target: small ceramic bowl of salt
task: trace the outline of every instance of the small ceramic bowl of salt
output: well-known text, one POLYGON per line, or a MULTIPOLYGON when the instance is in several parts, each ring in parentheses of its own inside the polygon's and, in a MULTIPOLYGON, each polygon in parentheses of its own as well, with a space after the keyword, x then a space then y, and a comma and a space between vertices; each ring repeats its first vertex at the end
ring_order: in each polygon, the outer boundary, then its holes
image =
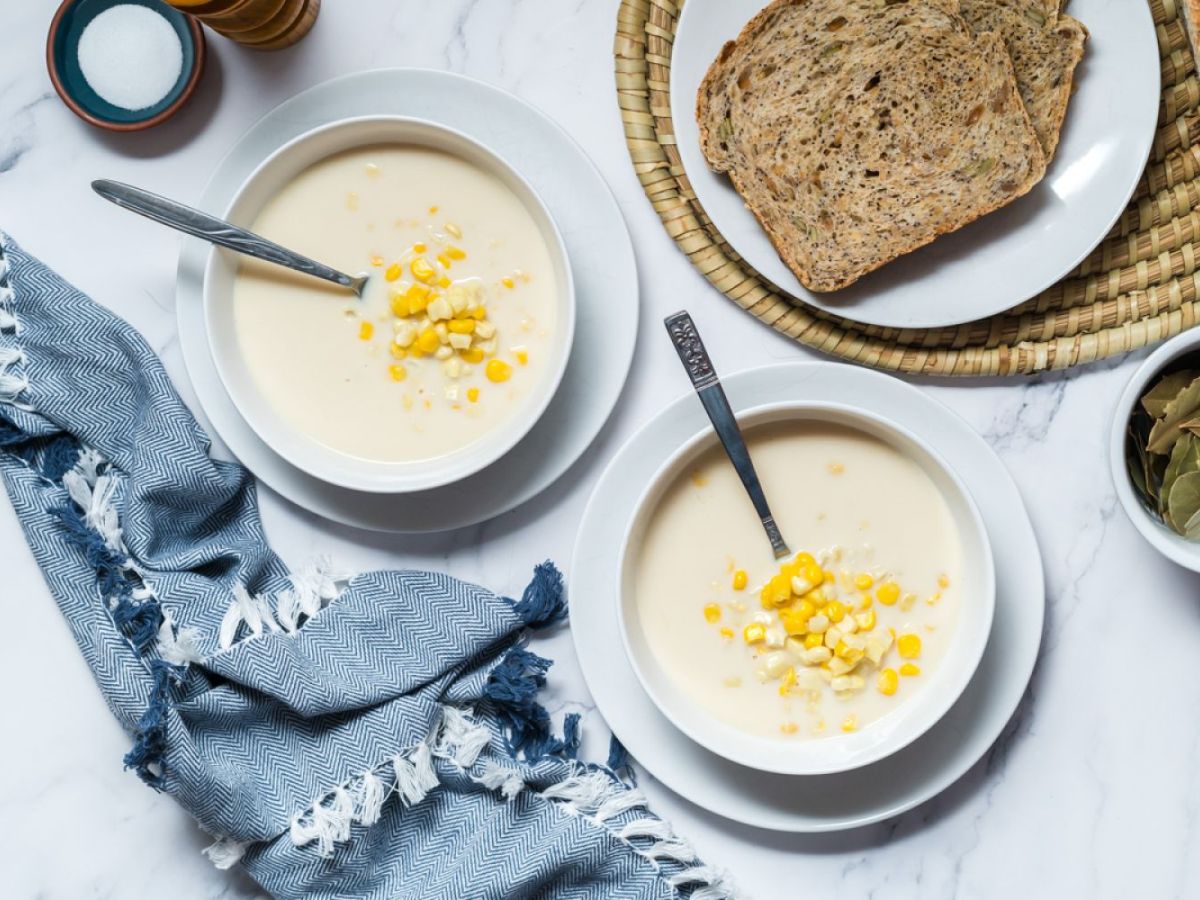
POLYGON ((68 107, 87 122, 111 131, 136 131, 162 123, 186 103, 194 91, 204 68, 205 42, 197 21, 157 0, 64 0, 52 21, 47 44, 47 64, 54 87, 68 107))

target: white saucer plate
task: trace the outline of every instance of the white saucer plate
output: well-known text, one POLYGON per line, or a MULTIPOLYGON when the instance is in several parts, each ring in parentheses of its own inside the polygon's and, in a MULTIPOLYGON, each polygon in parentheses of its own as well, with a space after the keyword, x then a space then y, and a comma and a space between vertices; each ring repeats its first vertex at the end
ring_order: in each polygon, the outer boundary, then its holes
POLYGON ((228 396, 215 366, 205 326, 202 291, 203 273, 212 248, 199 240, 184 239, 178 274, 177 313, 183 359, 204 412, 231 452, 267 485, 297 505, 326 518, 369 530, 411 533, 441 531, 474 524, 510 510, 547 488, 581 456, 607 419, 624 385, 636 342, 639 303, 636 265, 629 234, 611 191, 584 152, 559 126, 533 107, 499 89, 459 75, 418 69, 389 69, 353 74, 321 84, 280 105, 249 129, 220 164, 196 205, 218 214, 227 208, 243 182, 263 160, 295 137, 332 122, 360 116, 396 115, 425 119, 456 130, 493 150, 530 183, 552 214, 566 244, 577 293, 577 325, 570 361, 555 397, 533 429, 504 457, 470 478, 444 487, 401 494, 372 494, 324 483, 285 461, 255 434, 228 396))
POLYGON ((992 629, 982 661, 960 699, 927 733, 900 751, 869 766, 834 775, 786 776, 750 769, 711 753, 673 727, 642 689, 623 648, 618 613, 622 539, 645 484, 676 449, 708 424, 701 406, 692 394, 678 399, 637 433, 617 454, 597 484, 580 526, 570 577, 571 631, 582 671, 599 711, 636 760, 667 787, 707 810, 745 824, 787 832, 823 832, 862 826, 895 816, 931 798, 963 775, 991 746, 1013 714, 1030 678, 1040 645, 1045 603, 1041 557, 1023 502, 1003 463, 965 421, 921 391, 887 375, 833 363, 800 363, 746 370, 723 379, 733 410, 740 411, 765 404, 799 400, 844 404, 878 414, 926 438, 963 482, 979 508, 992 546, 996 572, 996 604, 992 629))
POLYGON ((762 0, 686 0, 677 29, 672 52, 670 94, 674 133, 687 177, 708 216, 737 253, 780 289, 818 308, 862 323, 895 327, 942 327, 988 317, 1017 305, 1066 276, 1102 240, 1125 207, 1143 171, 1154 137, 1161 92, 1159 52, 1153 21, 1146 0, 1071 0, 1067 12, 1087 25, 1090 36, 1056 155, 1043 181, 1022 199, 873 272, 851 287, 832 293, 813 293, 804 288, 779 257, 764 231, 725 176, 712 173, 703 159, 694 112, 697 89, 720 48, 765 6, 762 0))

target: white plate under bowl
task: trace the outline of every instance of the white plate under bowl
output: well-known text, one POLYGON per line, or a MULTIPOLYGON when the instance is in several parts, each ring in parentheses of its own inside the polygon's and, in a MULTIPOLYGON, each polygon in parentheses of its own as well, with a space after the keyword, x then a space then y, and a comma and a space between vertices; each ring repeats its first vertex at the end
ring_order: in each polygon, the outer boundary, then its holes
POLYGON ((658 663, 639 616, 639 601, 635 592, 637 549, 644 545, 645 528, 663 495, 687 470, 699 455, 717 444, 710 426, 691 436, 657 471, 627 520, 620 565, 622 574, 618 612, 625 651, 644 689, 664 715, 685 734, 714 753, 757 770, 788 775, 822 775, 856 769, 891 755, 919 738, 948 711, 967 686, 982 657, 992 625, 995 595, 994 565, 986 529, 971 495, 948 463, 919 435, 872 411, 844 404, 803 400, 757 406, 737 414, 742 429, 780 422, 820 422, 854 430, 879 440, 923 470, 944 501, 960 540, 962 574, 957 592, 962 599, 948 651, 918 691, 881 718, 852 733, 837 733, 815 740, 791 740, 755 735, 722 722, 697 705, 658 663))
POLYGON ((1146 0, 1070 0, 1067 11, 1091 31, 1056 155, 1043 181, 1023 198, 870 274, 844 290, 828 293, 809 292, 783 263, 758 222, 725 176, 710 172, 701 153, 694 108, 698 87, 720 48, 766 5, 760 0, 686 0, 676 31, 671 60, 670 95, 674 135, 688 179, 709 218, 737 253, 780 289, 818 308, 862 323, 896 327, 944 327, 987 317, 1017 305, 1063 278, 1102 240, 1125 207, 1145 167, 1154 136, 1160 99, 1160 61, 1154 25, 1146 0))
POLYGON ((680 445, 707 425, 705 415, 694 394, 680 398, 647 424, 617 454, 598 483, 581 521, 569 579, 572 633, 581 669, 600 713, 637 761, 669 788, 703 808, 748 825, 788 832, 830 831, 861 826, 897 815, 936 795, 964 774, 999 736, 1024 693, 1037 656, 1044 618, 1044 583, 1039 550, 1022 501, 1009 473, 985 441, 949 409, 900 380, 864 369, 829 363, 800 363, 742 371, 722 379, 735 412, 771 403, 805 401, 835 403, 869 410, 928 440, 959 476, 982 515, 996 563, 995 616, 983 659, 959 701, 926 733, 899 752, 863 768, 831 775, 791 776, 758 771, 713 754, 677 730, 646 695, 624 653, 618 615, 621 549, 625 526, 648 480, 680 445))
POLYGON ((239 340, 233 299, 240 260, 236 253, 212 248, 204 275, 204 301, 210 348, 225 389, 247 422, 274 451, 293 465, 322 480, 349 489, 383 493, 402 493, 439 487, 467 478, 499 459, 529 432, 553 397, 567 364, 575 323, 575 292, 565 246, 555 222, 533 188, 503 158, 459 132, 426 120, 393 116, 351 118, 325 125, 291 140, 268 157, 249 176, 222 215, 235 224, 250 228, 264 207, 302 173, 320 161, 343 151, 378 145, 401 145, 427 148, 451 155, 490 175, 514 194, 536 225, 550 257, 555 288, 555 336, 538 379, 513 415, 477 440, 436 458, 406 462, 391 462, 363 459, 335 450, 292 426, 277 412, 258 387, 239 340))
POLYGON ((545 489, 580 457, 607 419, 623 387, 636 342, 639 288, 631 241, 614 198, 591 161, 563 130, 533 107, 498 89, 460 75, 417 69, 385 69, 354 74, 325 82, 283 103, 256 123, 222 160, 196 205, 217 214, 227 209, 241 186, 262 161, 295 137, 352 116, 404 116, 437 122, 493 149, 533 186, 553 217, 564 239, 575 283, 577 328, 561 386, 537 424, 509 453, 479 473, 453 485, 399 495, 357 491, 325 483, 287 462, 254 433, 224 389, 206 336, 202 280, 210 249, 204 242, 186 238, 181 251, 176 302, 181 348, 192 384, 208 420, 234 455, 268 486, 296 504, 326 518, 369 530, 411 533, 439 531, 471 525, 510 510, 545 489))

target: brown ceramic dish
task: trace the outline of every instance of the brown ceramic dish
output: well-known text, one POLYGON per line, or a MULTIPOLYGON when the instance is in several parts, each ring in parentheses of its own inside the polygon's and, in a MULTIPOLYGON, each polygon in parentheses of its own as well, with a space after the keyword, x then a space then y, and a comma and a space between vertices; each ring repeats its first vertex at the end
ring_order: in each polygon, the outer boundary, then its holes
POLYGON ((48 71, 53 86, 67 107, 83 120, 99 128, 115 132, 129 132, 147 129, 166 121, 188 102, 194 93, 205 68, 206 46, 202 29, 196 20, 154 0, 63 0, 51 22, 47 40, 46 57, 48 71), (87 83, 79 67, 77 50, 80 34, 90 21, 109 7, 130 2, 149 7, 162 14, 177 32, 183 49, 183 67, 179 81, 159 103, 142 110, 129 110, 109 104, 97 95, 87 83))

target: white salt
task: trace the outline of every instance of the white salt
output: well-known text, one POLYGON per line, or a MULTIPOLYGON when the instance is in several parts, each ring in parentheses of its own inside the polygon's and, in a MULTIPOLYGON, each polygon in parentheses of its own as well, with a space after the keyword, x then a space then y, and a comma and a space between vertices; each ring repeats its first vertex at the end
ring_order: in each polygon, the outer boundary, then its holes
POLYGON ((183 64, 183 50, 179 36, 165 17, 151 8, 135 4, 122 4, 110 8, 99 14, 86 25, 80 38, 77 51, 81 71, 89 86, 105 101, 115 106, 132 111, 152 107, 168 95, 179 79, 183 64))

